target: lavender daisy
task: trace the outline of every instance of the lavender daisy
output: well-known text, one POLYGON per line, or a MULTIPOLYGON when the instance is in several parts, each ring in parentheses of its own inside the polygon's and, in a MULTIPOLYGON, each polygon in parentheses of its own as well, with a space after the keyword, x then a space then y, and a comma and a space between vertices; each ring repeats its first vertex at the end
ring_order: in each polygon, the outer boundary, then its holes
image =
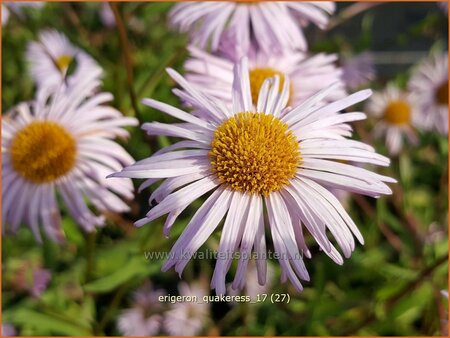
POLYGON ((122 312, 118 318, 118 328, 121 333, 126 336, 153 336, 159 333, 161 328, 163 319, 162 314, 162 305, 158 298, 166 294, 165 290, 157 289, 155 291, 150 283, 146 283, 135 292, 133 296, 133 307, 122 312))
POLYGON ((416 122, 417 126, 426 130, 436 130, 442 134, 448 134, 448 96, 449 92, 448 83, 448 53, 436 54, 423 61, 418 65, 410 79, 408 86, 415 100, 415 104, 419 107, 416 122))
POLYGON ((123 127, 137 124, 136 119, 129 117, 123 117, 121 113, 113 108, 102 104, 113 99, 110 93, 99 93, 87 99, 88 95, 99 85, 98 72, 92 72, 74 85, 57 91, 45 90, 40 91, 35 101, 28 103, 21 103, 2 118, 2 212, 3 230, 15 233, 22 223, 28 224, 37 240, 41 242, 40 223, 50 238, 57 241, 62 240, 63 236, 60 226, 61 220, 56 194, 60 195, 68 211, 84 230, 91 231, 104 224, 104 217, 96 215, 89 209, 85 199, 89 200, 100 211, 124 212, 130 209, 117 195, 129 199, 133 198, 133 186, 131 180, 115 181, 106 180, 105 176, 133 162, 131 156, 118 144, 113 141, 116 136, 125 137, 129 134, 123 127))
POLYGON ((208 290, 199 283, 194 283, 190 286, 182 281, 178 286, 180 296, 187 296, 192 298, 197 297, 197 302, 178 302, 172 305, 170 310, 165 313, 163 325, 166 332, 173 336, 194 336, 200 333, 209 317, 209 303, 203 302, 203 297, 209 294, 208 290))
POLYGON ((416 144, 418 141, 413 125, 414 121, 417 116, 417 110, 412 101, 411 94, 402 91, 393 85, 388 85, 384 91, 375 93, 367 104, 367 109, 374 117, 379 118, 374 130, 375 137, 380 138, 385 138, 388 151, 392 155, 397 155, 402 148, 404 137, 412 144, 416 144))
MULTIPOLYGON (((342 98, 346 95, 343 81, 341 80, 342 70, 335 65, 336 55, 322 53, 310 56, 302 52, 290 52, 277 56, 269 56, 253 49, 249 56, 249 70, 250 86, 253 102, 257 102, 259 92, 265 80, 278 75, 280 79, 280 87, 284 85, 285 77, 289 77, 289 105, 298 105, 318 91, 335 83, 337 84, 324 100, 328 102, 342 98)), ((233 55, 230 60, 227 58, 213 55, 191 46, 189 50, 192 57, 185 62, 186 79, 208 95, 223 100, 231 109, 232 103, 233 69, 234 63, 240 59, 233 55)))
POLYGON ((55 30, 46 30, 40 32, 38 41, 30 42, 27 47, 27 59, 30 64, 30 72, 32 77, 39 87, 48 86, 58 86, 63 79, 68 83, 75 83, 88 74, 96 73, 101 76, 100 68, 93 58, 82 50, 72 45, 65 35, 55 30), (68 74, 69 68, 72 64, 74 68, 73 73, 68 74))
POLYGON ((187 2, 176 4, 170 13, 170 23, 182 32, 190 31, 191 40, 196 45, 204 49, 210 44, 212 51, 216 50, 225 31, 234 37, 235 44, 239 44, 244 54, 249 50, 250 44, 254 42, 260 50, 269 54, 280 53, 286 49, 297 50, 307 50, 307 43, 301 25, 311 22, 321 28, 325 28, 328 23, 328 15, 334 12, 336 5, 332 2, 255 2, 251 3, 223 2, 187 2))
POLYGON ((276 76, 264 82, 258 96, 258 102, 252 102, 248 64, 246 57, 234 68, 233 103, 231 110, 222 102, 203 93, 172 69, 167 72, 185 91, 174 91, 202 114, 197 117, 164 103, 146 98, 143 103, 184 121, 177 124, 166 124, 157 122, 145 123, 142 128, 150 135, 166 135, 184 139, 113 175, 117 177, 147 178, 141 188, 147 187, 162 179, 167 178, 154 192, 151 198, 159 202, 136 225, 141 226, 163 215, 168 214, 164 229, 166 236, 179 214, 200 196, 212 192, 195 214, 173 247, 163 268, 164 272, 173 266, 180 275, 193 253, 199 249, 224 219, 219 251, 211 285, 219 295, 226 292, 226 275, 230 267, 234 252, 240 252, 240 257, 233 285, 236 290, 245 286, 247 265, 253 248, 257 256, 258 282, 265 285, 266 276, 265 247, 265 225, 269 227, 282 271, 282 281, 289 279, 298 290, 303 290, 299 279, 310 280, 302 257, 312 257, 304 241, 303 230, 308 230, 326 254, 339 264, 343 263, 342 257, 328 236, 328 232, 332 235, 346 258, 350 256, 355 247, 354 236, 363 244, 362 235, 346 211, 326 187, 338 188, 375 197, 392 192, 384 182, 395 182, 395 180, 358 167, 337 162, 343 160, 389 166, 389 159, 376 153, 372 147, 358 141, 346 139, 351 135, 351 127, 346 123, 366 119, 365 113, 357 112, 341 114, 336 113, 371 96, 371 90, 364 90, 328 104, 321 103, 336 87, 331 86, 286 112, 290 85, 289 79, 285 78, 281 93, 279 89, 280 78, 276 76), (263 215, 267 212, 268 225, 263 215))

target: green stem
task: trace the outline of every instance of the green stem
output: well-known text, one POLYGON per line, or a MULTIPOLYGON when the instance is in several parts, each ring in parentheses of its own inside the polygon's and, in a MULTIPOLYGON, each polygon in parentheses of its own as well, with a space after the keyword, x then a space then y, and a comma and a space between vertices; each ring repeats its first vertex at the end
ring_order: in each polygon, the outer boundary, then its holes
POLYGON ((127 290, 128 290, 130 282, 126 282, 119 287, 112 300, 101 319, 98 324, 98 325, 95 329, 95 333, 104 332, 104 330, 114 313, 117 308, 125 295, 127 290))
POLYGON ((95 268, 95 256, 96 236, 96 232, 92 232, 87 234, 86 235, 86 266, 85 281, 86 283, 92 280, 94 274, 95 268))
POLYGON ((119 38, 122 49, 123 57, 124 60, 127 78, 127 82, 129 93, 131 103, 136 117, 142 125, 143 121, 138 108, 137 99, 133 84, 133 66, 131 50, 123 19, 120 13, 117 3, 111 1, 109 4, 113 12, 116 22, 117 29, 119 34, 119 38))
POLYGON ((165 59, 154 73, 149 76, 144 82, 138 90, 138 95, 140 96, 144 94, 144 92, 146 96, 151 96, 154 90, 161 79, 165 73, 165 69, 172 66, 174 64, 179 60, 186 57, 187 53, 185 50, 181 52, 176 53, 169 58, 165 59))

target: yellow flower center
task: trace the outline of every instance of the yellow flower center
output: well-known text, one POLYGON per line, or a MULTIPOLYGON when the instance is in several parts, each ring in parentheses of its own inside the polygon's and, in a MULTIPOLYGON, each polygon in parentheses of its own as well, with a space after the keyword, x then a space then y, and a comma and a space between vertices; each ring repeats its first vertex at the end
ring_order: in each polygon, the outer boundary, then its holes
MULTIPOLYGON (((279 91, 280 93, 283 87, 285 78, 284 74, 278 71, 268 67, 264 68, 256 68, 249 71, 250 84, 253 104, 256 104, 258 99, 259 92, 261 88, 263 83, 266 79, 274 77, 276 75, 278 75, 280 80, 279 91)), ((289 98, 291 98, 293 93, 292 82, 289 89, 289 98)))
POLYGON ((438 88, 436 92, 436 99, 439 104, 444 105, 448 105, 448 93, 449 89, 448 86, 448 82, 449 81, 445 82, 440 86, 438 88))
POLYGON ((405 101, 401 100, 397 100, 395 101, 391 101, 387 106, 384 112, 384 119, 389 123, 398 125, 405 124, 409 123, 410 119, 411 112, 411 108, 410 104, 405 101))
POLYGON ((213 171, 222 183, 227 184, 230 188, 238 191, 261 194, 266 196, 273 191, 277 191, 293 177, 301 160, 298 141, 286 124, 274 116, 261 113, 241 112, 226 121, 216 129, 209 154, 213 171))
POLYGON ((64 175, 74 167, 76 160, 76 142, 72 135, 64 128, 58 124, 48 121, 34 121, 18 132, 14 137, 11 143, 11 157, 14 170, 26 179, 34 183, 38 184, 51 182, 64 175))
POLYGON ((68 68, 73 59, 72 56, 64 54, 63 54, 56 59, 55 62, 57 66, 61 72, 65 72, 68 68))

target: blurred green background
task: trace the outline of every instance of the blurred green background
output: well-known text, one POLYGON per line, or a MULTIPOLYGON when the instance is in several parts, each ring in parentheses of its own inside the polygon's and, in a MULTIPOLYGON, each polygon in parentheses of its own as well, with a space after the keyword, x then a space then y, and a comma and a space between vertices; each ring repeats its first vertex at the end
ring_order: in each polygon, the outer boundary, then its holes
MULTIPOLYGON (((277 262, 271 261, 274 273, 268 293, 290 293, 290 303, 237 304, 217 303, 211 305, 210 316, 201 333, 205 335, 354 335, 406 336, 441 335, 446 326, 447 301, 439 291, 448 288, 448 230, 448 143, 445 137, 432 133, 420 133, 420 146, 406 148, 383 173, 396 178, 400 182, 393 187, 394 195, 376 200, 355 195, 350 198, 347 209, 364 236, 366 244, 358 247, 343 266, 336 265, 308 238, 313 258, 305 261, 312 279, 299 294, 288 284, 278 284, 280 270, 277 262)), ((130 202, 133 212, 125 215, 109 214, 106 226, 91 234, 84 234, 68 215, 62 219, 67 242, 59 245, 46 240, 38 246, 26 225, 14 236, 4 236, 2 240, 2 321, 14 325, 20 335, 120 335, 115 322, 122 310, 130 306, 132 292, 147 280, 173 294, 177 294, 178 276, 174 271, 160 272, 162 261, 147 261, 144 256, 145 251, 168 251, 202 201, 197 201, 180 216, 167 240, 162 233, 163 217, 137 230, 132 223, 146 213, 151 190, 147 189, 130 202), (53 276, 41 297, 33 297, 17 286, 18 271, 30 266, 47 268, 53 276)), ((113 93, 115 100, 112 104, 126 115, 134 116, 136 112, 130 99, 130 87, 117 27, 105 27, 99 17, 99 3, 48 3, 40 10, 24 9, 20 15, 12 13, 2 33, 2 112, 6 111, 20 102, 33 99, 35 89, 27 70, 25 55, 26 43, 37 38, 40 29, 53 28, 65 33, 73 44, 87 51, 105 70, 103 90, 113 93)), ((376 63, 378 76, 370 87, 374 89, 382 89, 388 80, 404 86, 412 64, 398 62, 394 53, 415 53, 424 57, 432 50, 447 50, 447 18, 435 3, 388 3, 377 5, 358 15, 347 19, 339 15, 354 3, 339 3, 332 30, 323 31, 310 27, 307 34, 312 52, 324 51, 342 54, 356 54, 363 51, 394 52, 391 62, 376 63)), ((142 121, 173 122, 168 116, 139 104, 142 98, 151 97, 179 107, 179 100, 170 92, 174 84, 163 70, 169 66, 181 71, 186 56, 187 37, 168 30, 167 13, 173 3, 119 3, 118 8, 125 24, 132 60, 132 89, 137 98, 137 110, 142 121)), ((133 128, 129 142, 122 143, 135 159, 141 159, 173 141, 164 137, 148 137, 138 128, 133 128)), ((188 265, 182 278, 188 282, 211 277, 215 262, 211 260, 193 260, 188 265)), ((221 232, 216 232, 201 250, 217 247, 221 232)), ((370 133, 374 123, 370 118, 356 128, 370 133)), ((387 154, 383 142, 370 140, 380 153, 387 154)))

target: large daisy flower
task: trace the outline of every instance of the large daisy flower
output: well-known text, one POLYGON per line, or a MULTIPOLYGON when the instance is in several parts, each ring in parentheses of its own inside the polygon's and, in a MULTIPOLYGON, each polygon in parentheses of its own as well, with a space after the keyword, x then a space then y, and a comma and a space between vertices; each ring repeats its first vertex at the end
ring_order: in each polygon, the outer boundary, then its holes
POLYGON ((63 79, 68 83, 74 83, 88 74, 95 73, 101 76, 100 68, 93 58, 82 50, 72 45, 65 35, 55 30, 47 30, 40 32, 38 41, 29 42, 27 49, 27 59, 30 64, 30 68, 31 75, 39 87, 48 86, 58 86, 63 79))
POLYGON ((378 119, 374 132, 375 137, 380 138, 385 137, 387 149, 391 155, 397 155, 402 148, 404 137, 412 144, 416 144, 418 141, 413 125, 417 115, 417 109, 414 105, 411 94, 404 92, 393 85, 388 85, 384 91, 374 93, 367 105, 367 111, 378 119))
POLYGON ((384 182, 395 182, 395 180, 358 167, 338 162, 349 161, 389 166, 389 159, 376 153, 372 147, 358 141, 346 139, 352 134, 348 122, 365 119, 365 114, 358 112, 339 114, 335 113, 369 97, 371 90, 364 90, 329 104, 322 104, 322 99, 335 90, 333 86, 315 95, 290 110, 285 110, 289 97, 289 80, 285 79, 280 93, 278 76, 264 81, 256 102, 252 102, 248 63, 245 57, 235 68, 234 75, 232 109, 227 108, 222 102, 204 94, 172 69, 167 70, 169 74, 184 90, 182 97, 201 113, 198 117, 161 102, 145 98, 144 103, 183 121, 177 124, 166 124, 157 122, 145 123, 142 128, 150 135, 165 135, 184 139, 113 175, 117 177, 147 178, 142 187, 148 186, 162 179, 167 178, 154 192, 151 198, 159 202, 136 225, 141 226, 163 215, 169 214, 163 230, 167 234, 178 215, 200 196, 212 192, 195 214, 173 247, 168 259, 163 267, 164 271, 173 266, 180 275, 194 252, 199 249, 224 219, 217 261, 210 286, 220 295, 226 292, 225 278, 235 253, 239 251, 240 257, 233 285, 233 289, 242 289, 245 284, 247 264, 253 247, 255 249, 259 283, 264 285, 266 276, 265 247, 265 225, 270 228, 274 245, 282 271, 282 281, 289 279, 298 290, 303 290, 299 279, 310 280, 302 257, 311 255, 304 241, 303 230, 308 230, 326 254, 339 264, 344 263, 341 255, 327 236, 331 233, 346 258, 350 256, 355 246, 354 236, 363 244, 362 235, 350 217, 327 187, 334 187, 375 197, 392 192, 384 182))
POLYGON ((186 2, 175 5, 170 14, 170 21, 173 26, 184 32, 190 31, 192 42, 202 48, 208 47, 209 42, 212 50, 217 49, 224 32, 230 32, 235 39, 234 41, 241 46, 244 53, 248 50, 252 42, 256 43, 258 48, 269 54, 280 53, 286 49, 297 50, 307 50, 307 44, 302 30, 301 23, 305 24, 311 22, 324 29, 328 23, 328 15, 334 12, 336 5, 332 2, 260 2, 248 3, 226 2, 186 2))
POLYGON ((137 121, 130 117, 123 117, 121 113, 115 109, 101 104, 113 99, 110 93, 98 93, 87 100, 87 95, 99 85, 98 73, 91 73, 72 86, 61 88, 55 93, 49 90, 40 91, 35 101, 19 105, 2 118, 2 212, 3 229, 14 233, 22 223, 28 224, 38 241, 41 241, 39 223, 50 238, 57 241, 64 238, 60 227, 61 219, 56 196, 61 196, 67 210, 84 230, 91 231, 104 224, 104 217, 94 214, 87 205, 85 199, 89 200, 100 211, 124 212, 130 209, 117 195, 130 199, 134 196, 131 180, 113 182, 105 179, 106 175, 134 162, 130 155, 118 144, 113 141, 116 136, 127 137, 128 133, 123 127, 129 125, 136 125, 137 121))
POLYGON ((411 78, 408 85, 418 107, 419 114, 417 116, 417 126, 427 130, 436 130, 442 134, 448 134, 448 95, 449 91, 448 84, 448 53, 436 54, 419 64, 411 78))
MULTIPOLYGON (((263 53, 254 50, 249 55, 250 85, 253 102, 257 102, 258 94, 264 81, 277 75, 280 79, 280 89, 283 85, 285 77, 289 77, 290 84, 289 89, 289 105, 297 105, 322 89, 336 82, 337 84, 325 99, 329 102, 344 97, 346 94, 343 81, 341 80, 342 70, 335 66, 336 55, 322 53, 310 56, 302 52, 291 52, 276 56, 268 56, 263 53)), ((233 69, 235 57, 230 58, 215 56, 191 46, 189 50, 192 57, 185 62, 186 79, 191 83, 198 86, 206 94, 225 101, 231 108, 232 102, 233 69)))

